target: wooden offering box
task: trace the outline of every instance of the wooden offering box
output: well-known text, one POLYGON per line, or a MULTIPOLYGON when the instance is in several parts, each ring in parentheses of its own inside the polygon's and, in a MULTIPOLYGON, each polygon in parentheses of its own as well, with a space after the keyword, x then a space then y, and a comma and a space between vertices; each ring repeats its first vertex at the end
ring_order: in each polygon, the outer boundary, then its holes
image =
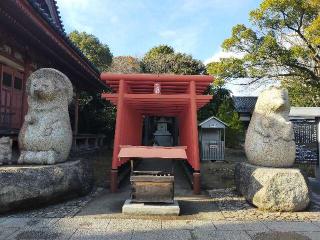
POLYGON ((131 197, 131 202, 155 203, 174 203, 174 177, 172 174, 159 171, 133 171, 130 179, 132 188, 131 197))

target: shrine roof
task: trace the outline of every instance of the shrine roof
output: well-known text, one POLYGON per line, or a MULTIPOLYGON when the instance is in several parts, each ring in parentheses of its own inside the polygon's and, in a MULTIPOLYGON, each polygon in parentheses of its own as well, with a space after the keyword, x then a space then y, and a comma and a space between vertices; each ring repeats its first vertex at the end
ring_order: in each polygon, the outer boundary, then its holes
POLYGON ((42 0, 28 0, 33 7, 35 7, 37 11, 39 11, 47 21, 55 25, 55 27, 59 28, 61 30, 59 31, 65 32, 64 26, 62 22, 58 5, 56 0, 49 0, 49 2, 42 0), (43 5, 44 4, 48 5, 47 4, 49 3, 51 5, 47 7, 52 7, 52 9, 54 12, 54 16, 52 16, 50 10, 45 8, 43 5))
POLYGON ((55 0, 27 0, 23 1, 1 1, 0 8, 0 22, 3 23, 1 30, 7 36, 16 39, 18 43, 22 46, 21 48, 29 55, 33 57, 39 55, 39 59, 37 58, 32 59, 40 66, 44 66, 41 62, 42 58, 50 59, 45 66, 53 67, 65 73, 71 80, 74 79, 73 83, 80 89, 86 89, 94 91, 106 89, 106 85, 101 82, 99 78, 100 72, 95 66, 68 37, 63 28, 55 0), (49 14, 48 7, 51 9, 49 14), (45 5, 45 2, 50 4, 45 5))
POLYGON ((196 86, 196 94, 202 95, 209 86, 213 81, 213 77, 206 75, 185 75, 163 74, 120 74, 104 72, 101 75, 101 80, 105 82, 113 91, 117 93, 119 86, 119 82, 121 79, 125 81, 128 89, 128 93, 135 94, 152 94, 154 91, 154 84, 159 83, 161 90, 161 94, 182 94, 187 93, 190 81, 194 81, 196 86))
POLYGON ((188 109, 190 102, 190 98, 195 98, 196 108, 199 109, 209 102, 212 98, 212 95, 203 95, 205 91, 213 81, 213 77, 206 75, 192 75, 154 74, 117 74, 105 72, 101 74, 101 80, 111 87, 115 93, 106 93, 102 94, 102 98, 110 100, 114 105, 118 105, 119 95, 118 91, 119 89, 120 80, 125 81, 125 93, 121 95, 126 104, 126 106, 137 111, 142 114, 156 116, 176 116, 188 109), (196 95, 192 96, 189 90, 191 81, 194 81, 195 85, 196 95), (160 88, 160 93, 154 93, 155 84, 159 84, 160 88))
POLYGON ((60 13, 58 9, 57 2, 53 0, 53 7, 55 7, 55 11, 57 12, 58 19, 59 19, 58 23, 51 18, 45 10, 41 6, 38 2, 37 0, 27 0, 30 4, 40 15, 54 30, 54 31, 60 35, 63 39, 87 64, 89 64, 92 69, 93 69, 98 75, 99 71, 96 67, 83 53, 70 39, 65 32, 63 24, 61 20, 60 13))

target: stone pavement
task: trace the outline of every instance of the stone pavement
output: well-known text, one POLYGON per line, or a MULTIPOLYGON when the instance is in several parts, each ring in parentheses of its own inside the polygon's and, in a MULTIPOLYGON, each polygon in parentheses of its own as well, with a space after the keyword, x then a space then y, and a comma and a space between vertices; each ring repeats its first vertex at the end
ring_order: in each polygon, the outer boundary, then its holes
POLYGON ((20 240, 25 239, 93 239, 110 239, 114 240, 118 239, 139 240, 159 239, 164 240, 168 239, 195 240, 215 239, 220 240, 279 240, 320 240, 320 221, 306 221, 302 222, 286 221, 239 221, 217 220, 161 220, 157 219, 153 220, 141 219, 118 219, 102 218, 91 216, 81 217, 54 218, 18 218, 12 217, 2 218, 0 224, 0 239, 16 239, 20 240))
POLYGON ((122 202, 128 197, 128 185, 116 194, 111 194, 106 190, 98 189, 88 196, 42 208, 8 215, 0 217, 0 239, 30 240, 35 239, 39 240, 72 239, 113 239, 143 240, 155 239, 164 240, 168 239, 195 240, 215 239, 221 240, 320 240, 320 210, 314 203, 307 212, 295 213, 270 213, 260 212, 248 204, 231 189, 209 191, 209 194, 204 194, 199 196, 189 195, 190 190, 183 192, 180 188, 178 198, 182 209, 182 215, 174 217, 159 217, 126 216, 121 213, 122 202))

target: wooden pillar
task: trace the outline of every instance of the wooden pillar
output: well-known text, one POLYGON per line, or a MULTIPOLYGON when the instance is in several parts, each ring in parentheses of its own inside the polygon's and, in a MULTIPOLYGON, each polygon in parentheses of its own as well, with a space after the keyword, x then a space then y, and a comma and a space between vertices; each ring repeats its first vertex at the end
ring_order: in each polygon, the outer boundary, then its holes
POLYGON ((192 160, 194 164, 194 168, 195 172, 193 174, 193 190, 194 194, 200 194, 201 190, 200 177, 200 166, 199 151, 198 136, 197 115, 196 94, 196 86, 195 81, 191 81, 190 84, 190 113, 191 127, 190 125, 191 131, 192 149, 191 154, 192 160))
POLYGON ((32 66, 31 65, 32 63, 30 58, 27 54, 24 66, 24 70, 23 85, 22 103, 21 114, 21 128, 24 121, 25 114, 27 113, 28 104, 27 103, 26 83, 28 78, 29 77, 32 70, 32 66))
POLYGON ((122 127, 123 123, 124 103, 125 83, 123 79, 122 78, 119 82, 118 99, 117 107, 116 124, 115 130, 114 145, 112 163, 110 189, 112 193, 116 192, 118 188, 118 156, 120 149, 119 144, 120 146, 122 135, 122 127))
POLYGON ((317 124, 317 134, 318 150, 318 165, 316 165, 315 171, 315 175, 317 180, 320 181, 320 117, 316 117, 315 120, 317 124))
POLYGON ((79 111, 79 93, 76 89, 75 96, 75 101, 74 116, 74 135, 77 135, 78 133, 78 127, 79 111))
POLYGON ((73 133, 72 146, 72 150, 73 152, 77 152, 78 148, 77 143, 78 125, 79 111, 79 93, 76 89, 75 91, 75 95, 74 108, 74 120, 73 133))

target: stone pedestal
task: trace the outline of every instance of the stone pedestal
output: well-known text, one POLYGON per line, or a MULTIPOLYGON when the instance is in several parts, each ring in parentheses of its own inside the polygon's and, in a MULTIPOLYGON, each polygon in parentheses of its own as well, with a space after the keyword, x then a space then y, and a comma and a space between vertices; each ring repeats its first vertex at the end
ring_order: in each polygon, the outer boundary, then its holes
POLYGON ((134 203, 130 201, 132 200, 126 200, 122 208, 122 212, 123 214, 132 215, 157 215, 174 216, 178 216, 180 212, 180 208, 178 202, 174 200, 174 203, 170 204, 161 203, 163 204, 156 203, 152 204, 153 203, 134 203))
POLYGON ((308 185, 306 179, 299 169, 291 168, 273 168, 256 166, 246 163, 240 163, 236 165, 235 174, 235 180, 237 189, 246 199, 248 201, 257 207, 261 210, 276 211, 302 211, 308 207, 310 200, 308 185))
POLYGON ((38 206, 45 203, 56 201, 60 199, 76 195, 85 195, 91 190, 93 179, 92 169, 88 162, 84 160, 76 160, 54 165, 46 165, 40 166, 30 165, 20 166, 0 167, 0 212, 1 212, 38 206))

